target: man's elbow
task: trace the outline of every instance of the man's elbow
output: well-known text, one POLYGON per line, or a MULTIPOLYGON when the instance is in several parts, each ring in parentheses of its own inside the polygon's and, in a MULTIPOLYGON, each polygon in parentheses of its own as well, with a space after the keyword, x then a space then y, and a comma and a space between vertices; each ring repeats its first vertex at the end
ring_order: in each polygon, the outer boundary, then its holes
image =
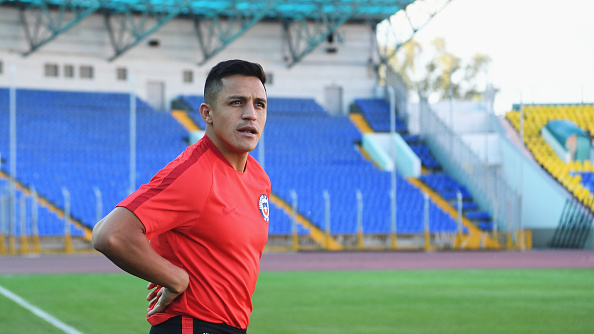
POLYGON ((98 223, 93 230, 92 237, 92 246, 98 251, 103 253, 104 249, 107 247, 108 243, 106 240, 107 238, 97 229, 98 223))
POLYGON ((102 221, 96 224, 93 230, 92 237, 92 244, 95 249, 103 254, 107 254, 114 251, 117 247, 118 243, 118 239, 116 235, 102 227, 101 225, 102 221))
POLYGON ((146 241, 143 226, 136 216, 126 209, 120 208, 116 208, 109 214, 96 224, 93 230, 92 240, 92 244, 95 249, 107 256, 114 255, 124 252, 132 247, 146 241))

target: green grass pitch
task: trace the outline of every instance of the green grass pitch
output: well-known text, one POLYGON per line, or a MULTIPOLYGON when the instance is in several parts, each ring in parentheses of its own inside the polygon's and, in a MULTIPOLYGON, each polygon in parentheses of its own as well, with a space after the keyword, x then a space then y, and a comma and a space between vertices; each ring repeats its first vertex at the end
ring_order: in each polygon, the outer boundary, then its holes
MULTIPOLYGON (((550 269, 536 270, 521 269, 517 270, 438 270, 382 271, 276 272, 261 272, 253 300, 254 308, 248 333, 254 334, 267 333, 416 333, 589 333, 594 332, 594 269, 550 269)), ((84 333, 148 333, 150 327, 143 317, 147 308, 145 282, 126 274, 55 274, 49 275, 0 275, 0 285, 69 325, 84 333)), ((62 332, 0 294, 0 333, 58 333, 62 332)))

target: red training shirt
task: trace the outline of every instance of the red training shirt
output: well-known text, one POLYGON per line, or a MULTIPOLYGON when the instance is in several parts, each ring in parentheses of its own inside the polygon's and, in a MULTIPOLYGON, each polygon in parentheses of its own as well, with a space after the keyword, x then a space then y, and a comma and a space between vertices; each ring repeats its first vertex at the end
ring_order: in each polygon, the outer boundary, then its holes
POLYGON ((155 175, 149 183, 142 186, 118 205, 127 208, 137 216, 146 228, 146 236, 155 251, 175 265, 186 270, 190 278, 188 289, 167 307, 165 311, 148 317, 149 323, 154 326, 174 316, 184 315, 215 323, 224 323, 238 328, 247 329, 252 308, 252 295, 255 289, 259 268, 259 263, 268 235, 269 199, 271 187, 269 178, 257 161, 249 155, 244 173, 235 170, 206 135, 189 148, 155 175))

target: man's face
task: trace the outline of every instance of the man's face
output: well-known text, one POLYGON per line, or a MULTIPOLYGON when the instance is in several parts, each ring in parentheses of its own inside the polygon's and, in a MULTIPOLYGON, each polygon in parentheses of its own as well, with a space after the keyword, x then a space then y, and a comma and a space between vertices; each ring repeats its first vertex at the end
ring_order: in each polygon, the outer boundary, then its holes
POLYGON ((210 105, 210 119, 204 120, 211 125, 214 133, 211 139, 223 154, 229 159, 228 154, 244 154, 254 150, 260 138, 265 126, 267 114, 267 108, 266 92, 262 83, 258 78, 239 75, 222 78, 223 88, 217 97, 215 105, 210 105))

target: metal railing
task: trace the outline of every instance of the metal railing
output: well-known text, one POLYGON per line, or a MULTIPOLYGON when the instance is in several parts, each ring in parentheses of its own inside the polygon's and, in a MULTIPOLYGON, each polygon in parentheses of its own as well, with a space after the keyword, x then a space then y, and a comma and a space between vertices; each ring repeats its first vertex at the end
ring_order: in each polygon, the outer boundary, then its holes
POLYGON ((432 153, 451 176, 467 187, 472 196, 482 209, 490 213, 492 217, 494 232, 505 231, 513 235, 512 231, 521 228, 522 206, 521 194, 516 193, 503 175, 500 167, 491 166, 482 161, 463 139, 448 126, 441 119, 431 108, 426 99, 421 97, 418 112, 411 113, 406 105, 407 88, 400 76, 395 72, 388 70, 386 76, 386 83, 392 87, 400 98, 397 104, 397 109, 401 116, 407 123, 417 125, 420 137, 426 142, 432 153))
MULTIPOLYGON (((16 187, 11 179, 7 182, 0 184, 0 254, 21 254, 47 252, 60 252, 71 253, 75 251, 71 234, 71 229, 74 224, 71 213, 70 191, 65 187, 61 188, 64 199, 64 210, 56 208, 50 211, 62 210, 54 213, 63 220, 62 232, 54 235, 40 233, 39 225, 46 222, 39 222, 39 208, 41 204, 47 207, 48 202, 44 203, 34 188, 26 189, 20 189, 16 192, 12 192, 11 188, 16 187), (44 246, 40 239, 48 240, 44 246), (14 209, 12 203, 17 203, 14 209)), ((101 193, 97 188, 97 216, 101 214, 101 193)))
POLYGON ((420 127, 421 135, 430 148, 432 152, 448 173, 456 180, 464 180, 464 184, 481 208, 489 212, 492 216, 494 229, 499 230, 505 229, 509 232, 521 228, 521 195, 515 192, 508 184, 499 167, 494 167, 484 163, 460 136, 444 123, 430 107, 426 100, 421 100, 420 109, 421 126, 420 127))

